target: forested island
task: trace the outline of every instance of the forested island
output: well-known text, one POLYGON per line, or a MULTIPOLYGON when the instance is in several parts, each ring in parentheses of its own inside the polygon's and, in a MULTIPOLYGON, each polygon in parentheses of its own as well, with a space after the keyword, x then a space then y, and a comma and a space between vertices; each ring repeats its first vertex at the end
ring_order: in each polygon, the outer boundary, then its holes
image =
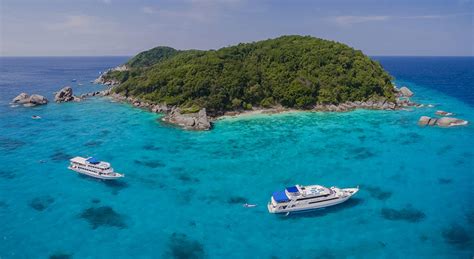
POLYGON ((309 36, 282 36, 277 38, 227 47, 216 50, 178 50, 168 47, 157 47, 140 53, 118 68, 110 70, 99 78, 98 82, 113 85, 113 92, 129 100, 175 108, 179 114, 196 113, 205 107, 208 116, 216 117, 232 111, 241 111, 277 107, 297 109, 311 109, 348 104, 358 105, 367 102, 385 108, 395 108, 397 91, 391 82, 392 78, 379 63, 369 58, 360 51, 341 43, 321 39, 309 36))

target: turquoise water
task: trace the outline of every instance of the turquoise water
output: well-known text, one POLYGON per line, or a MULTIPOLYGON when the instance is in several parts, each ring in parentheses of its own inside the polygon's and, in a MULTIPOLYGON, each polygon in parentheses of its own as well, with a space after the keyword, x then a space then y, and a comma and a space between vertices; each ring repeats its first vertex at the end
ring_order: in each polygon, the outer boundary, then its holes
MULTIPOLYGON (((69 255, 74 258, 178 257, 287 258, 309 257, 340 258, 399 258, 404 257, 469 258, 474 255, 474 148, 474 131, 472 126, 446 129, 418 127, 416 123, 420 115, 432 115, 438 109, 456 112, 456 116, 474 122, 473 107, 469 102, 444 93, 435 80, 418 83, 400 69, 408 61, 404 60, 397 66, 394 60, 379 58, 396 77, 399 84, 406 84, 414 90, 418 102, 436 104, 435 108, 422 108, 409 111, 357 111, 345 113, 299 113, 246 117, 218 121, 211 132, 191 132, 163 125, 158 120, 160 116, 104 99, 97 98, 78 103, 51 104, 34 108, 10 107, 8 101, 22 90, 41 93, 52 99, 52 92, 69 83, 80 93, 99 88, 88 83, 99 71, 123 62, 126 58, 45 58, 37 59, 2 59, 0 86, 0 199, 0 258, 46 258, 52 255, 69 255), (282 217, 269 214, 265 206, 272 192, 294 183, 347 187, 360 185, 361 191, 345 204, 311 213, 282 217), (67 169, 68 158, 77 155, 93 155, 112 163, 116 170, 126 174, 124 181, 104 182, 80 176, 67 169), (254 208, 241 207, 244 202, 259 204, 254 208), (40 115, 42 120, 31 120, 31 115, 40 115), (83 86, 69 82, 75 77, 83 86)), ((472 93, 472 88, 464 89, 465 93, 472 93)))

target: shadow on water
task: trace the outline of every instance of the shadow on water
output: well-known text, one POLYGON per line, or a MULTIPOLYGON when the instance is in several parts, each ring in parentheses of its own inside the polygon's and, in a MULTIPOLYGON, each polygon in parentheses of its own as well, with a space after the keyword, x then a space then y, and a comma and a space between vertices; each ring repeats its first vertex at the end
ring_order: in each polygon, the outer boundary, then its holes
POLYGON ((283 220, 292 220, 300 218, 306 218, 321 217, 325 216, 329 214, 337 213, 343 210, 355 207, 363 203, 363 200, 359 198, 352 198, 347 201, 341 204, 312 211, 289 214, 290 215, 286 216, 283 214, 279 214, 280 218, 283 220))
POLYGON ((103 184, 103 185, 112 189, 112 194, 116 195, 120 191, 124 189, 129 187, 129 185, 127 182, 119 180, 105 180, 99 179, 84 175, 80 174, 78 174, 78 177, 89 181, 98 183, 103 184))

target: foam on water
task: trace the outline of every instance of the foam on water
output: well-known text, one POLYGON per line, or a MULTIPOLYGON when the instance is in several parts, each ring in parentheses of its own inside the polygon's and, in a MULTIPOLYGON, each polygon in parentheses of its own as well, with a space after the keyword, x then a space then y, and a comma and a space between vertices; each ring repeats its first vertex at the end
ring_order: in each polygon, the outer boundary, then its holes
MULTIPOLYGON (((118 64, 123 61, 103 58, 95 61, 73 59, 60 62, 48 59, 36 62, 42 66, 62 67, 46 74, 34 66, 26 67, 34 76, 23 79, 17 72, 15 86, 2 75, 0 129, 0 228, 0 258, 42 257, 64 255, 75 257, 169 257, 312 257, 320 256, 369 258, 392 257, 468 257, 474 254, 473 200, 474 195, 473 148, 474 131, 472 126, 446 129, 417 127, 417 121, 420 115, 432 115, 438 109, 456 112, 456 116, 474 122, 473 108, 465 102, 431 89, 429 85, 418 85, 397 75, 398 84, 408 84, 416 94, 416 101, 437 104, 435 108, 421 108, 408 111, 357 111, 345 113, 314 113, 306 112, 225 119, 217 122, 214 129, 208 132, 185 131, 161 124, 157 115, 104 99, 90 99, 81 103, 50 104, 36 108, 9 107, 8 101, 21 91, 20 82, 37 82, 41 87, 33 90, 47 95, 72 78, 85 82, 93 79, 97 71, 118 64), (361 185, 361 191, 352 199, 342 205, 286 218, 268 214, 266 206, 272 192, 294 183, 347 187, 361 185), (106 182, 80 176, 66 168, 70 157, 77 155, 93 155, 110 162, 118 172, 127 174, 124 179, 116 182, 106 182), (259 205, 253 208, 241 207, 246 202, 259 205), (42 119, 32 120, 31 115, 40 115, 42 119)), ((98 87, 86 84, 84 90, 98 87)))

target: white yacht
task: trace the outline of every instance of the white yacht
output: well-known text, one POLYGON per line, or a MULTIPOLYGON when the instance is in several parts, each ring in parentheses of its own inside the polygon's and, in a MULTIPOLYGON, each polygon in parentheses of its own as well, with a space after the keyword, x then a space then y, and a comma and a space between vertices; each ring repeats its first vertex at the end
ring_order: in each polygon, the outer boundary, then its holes
POLYGON ((110 163, 100 161, 93 157, 83 158, 85 157, 75 157, 70 160, 70 164, 68 168, 79 173, 87 175, 93 177, 101 179, 115 179, 120 178, 125 176, 122 174, 116 173, 110 165, 110 163))
POLYGON ((359 187, 353 188, 344 188, 344 189, 333 187, 328 188, 320 185, 312 185, 308 186, 294 185, 296 186, 288 187, 282 191, 274 192, 267 206, 270 213, 282 213, 289 214, 295 212, 302 212, 322 208, 339 204, 347 200, 359 191, 359 187))

